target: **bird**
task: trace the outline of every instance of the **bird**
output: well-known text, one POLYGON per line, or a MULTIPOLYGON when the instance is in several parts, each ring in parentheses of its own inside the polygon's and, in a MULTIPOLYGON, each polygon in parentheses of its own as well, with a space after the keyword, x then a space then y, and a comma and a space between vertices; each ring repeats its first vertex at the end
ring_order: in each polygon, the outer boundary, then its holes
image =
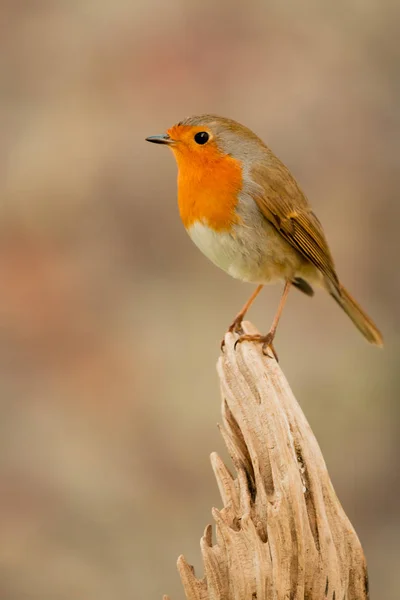
POLYGON ((187 117, 168 129, 165 134, 149 136, 146 141, 166 146, 172 150, 178 167, 177 185, 179 213, 185 229, 194 243, 212 262, 234 278, 257 285, 247 302, 234 318, 227 331, 239 334, 235 344, 246 342, 257 342, 261 344, 263 353, 269 355, 268 350, 278 359, 274 344, 275 335, 291 286, 312 297, 315 287, 326 290, 350 318, 369 343, 383 347, 383 338, 375 324, 340 282, 322 226, 302 190, 289 170, 262 140, 248 128, 231 119, 211 114, 187 117), (264 285, 283 281, 283 293, 269 331, 266 335, 243 333, 242 322, 247 312, 264 285))

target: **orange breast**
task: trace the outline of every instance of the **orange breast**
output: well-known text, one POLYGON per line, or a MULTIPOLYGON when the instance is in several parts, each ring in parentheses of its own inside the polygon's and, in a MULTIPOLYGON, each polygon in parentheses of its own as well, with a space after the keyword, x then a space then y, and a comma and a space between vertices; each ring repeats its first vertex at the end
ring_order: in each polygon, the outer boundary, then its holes
POLYGON ((229 231, 234 223, 240 221, 235 211, 238 201, 238 195, 242 187, 242 168, 240 162, 229 156, 222 156, 217 149, 210 146, 200 156, 196 154, 191 156, 178 151, 175 153, 178 166, 178 202, 180 215, 184 225, 187 229, 199 221, 207 225, 215 231, 229 231))

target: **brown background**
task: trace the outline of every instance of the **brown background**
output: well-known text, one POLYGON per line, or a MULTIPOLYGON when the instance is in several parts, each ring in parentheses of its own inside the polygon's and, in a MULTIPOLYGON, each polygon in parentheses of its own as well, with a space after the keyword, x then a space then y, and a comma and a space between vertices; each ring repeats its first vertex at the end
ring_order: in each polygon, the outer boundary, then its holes
MULTIPOLYGON (((399 216, 399 3, 390 0, 271 2, 156 0, 3 0, 1 9, 0 218, 0 599, 4 600, 111 600, 159 598, 163 592, 183 598, 174 562, 181 552, 200 570, 199 538, 214 506, 221 505, 207 456, 213 449, 226 455, 215 425, 219 418, 219 395, 215 369, 219 339, 252 288, 233 280, 212 266, 191 243, 179 221, 176 204, 176 166, 167 150, 144 143, 145 136, 160 133, 184 116, 209 111, 236 118, 255 130, 292 169, 323 223, 342 279, 382 328, 387 343, 383 352, 368 346, 330 298, 321 293, 312 300, 292 292, 276 340, 282 366, 320 442, 338 494, 363 543, 369 563, 372 598, 397 600, 400 586, 399 441, 399 216)), ((249 316, 261 330, 268 329, 282 289, 278 287, 266 288, 249 316)))

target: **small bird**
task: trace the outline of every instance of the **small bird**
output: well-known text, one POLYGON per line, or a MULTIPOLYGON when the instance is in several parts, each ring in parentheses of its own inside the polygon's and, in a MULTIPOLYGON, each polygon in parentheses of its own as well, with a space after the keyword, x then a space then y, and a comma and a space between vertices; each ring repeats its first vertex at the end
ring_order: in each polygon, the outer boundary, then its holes
POLYGON ((260 342, 266 355, 269 347, 277 359, 273 343, 277 328, 291 285, 310 296, 314 295, 313 286, 322 287, 331 295, 369 342, 378 346, 383 346, 383 338, 376 326, 341 284, 320 222, 312 210, 307 199, 288 169, 259 137, 246 127, 233 120, 209 114, 187 118, 167 130, 166 134, 147 137, 147 141, 168 146, 174 154, 178 168, 178 203, 181 219, 191 239, 212 262, 233 277, 243 281, 258 284, 254 292, 230 325, 229 331, 241 334, 236 343, 247 341, 260 342), (244 335, 241 326, 243 318, 264 284, 284 281, 284 290, 269 332, 265 335, 244 335))

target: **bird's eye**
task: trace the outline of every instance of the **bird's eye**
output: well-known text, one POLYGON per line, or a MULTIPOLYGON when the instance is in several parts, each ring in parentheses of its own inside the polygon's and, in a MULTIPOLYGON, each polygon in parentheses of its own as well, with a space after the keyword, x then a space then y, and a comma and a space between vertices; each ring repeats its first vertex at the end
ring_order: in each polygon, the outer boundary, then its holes
POLYGON ((209 139, 209 134, 206 132, 202 131, 195 134, 194 139, 197 144, 202 145, 206 143, 209 139))

